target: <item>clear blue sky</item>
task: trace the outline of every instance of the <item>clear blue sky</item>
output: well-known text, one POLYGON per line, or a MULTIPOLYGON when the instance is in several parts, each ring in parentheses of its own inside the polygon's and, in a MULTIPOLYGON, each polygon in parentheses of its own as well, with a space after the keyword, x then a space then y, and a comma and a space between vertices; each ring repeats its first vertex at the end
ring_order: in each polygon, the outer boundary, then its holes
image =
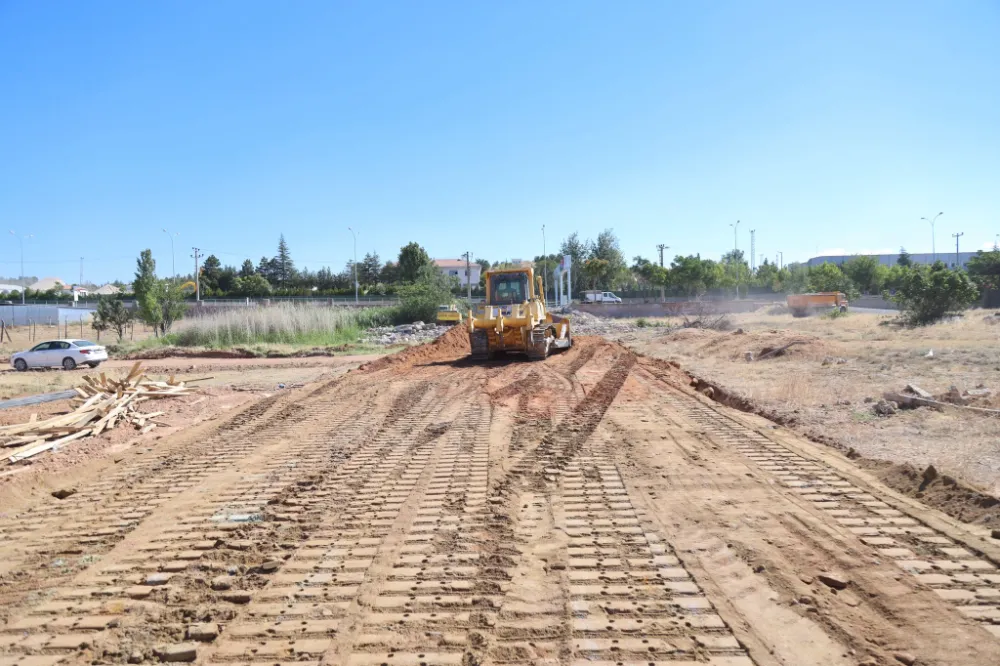
POLYGON ((741 219, 739 247, 749 248, 749 229, 756 229, 758 255, 783 251, 787 263, 827 249, 930 251, 930 227, 919 219, 944 210, 937 224, 937 250, 954 249, 951 233, 963 230, 962 249, 979 249, 1000 234, 1000 8, 995 0, 936 2, 555 1, 545 2, 264 2, 245 0, 138 2, 0 1, 0 275, 18 274, 18 246, 6 229, 36 235, 26 243, 26 273, 76 279, 83 255, 87 280, 130 279, 139 250, 152 247, 161 275, 170 272, 170 244, 162 228, 177 232, 177 269, 189 269, 193 244, 231 264, 274 254, 279 233, 284 233, 298 266, 341 268, 352 254, 348 224, 360 230, 358 249, 393 258, 402 244, 415 239, 436 257, 456 257, 466 249, 491 260, 541 254, 544 223, 550 252, 572 230, 588 237, 614 227, 627 256, 654 256, 659 241, 679 252, 718 256, 733 245, 731 222, 741 219))

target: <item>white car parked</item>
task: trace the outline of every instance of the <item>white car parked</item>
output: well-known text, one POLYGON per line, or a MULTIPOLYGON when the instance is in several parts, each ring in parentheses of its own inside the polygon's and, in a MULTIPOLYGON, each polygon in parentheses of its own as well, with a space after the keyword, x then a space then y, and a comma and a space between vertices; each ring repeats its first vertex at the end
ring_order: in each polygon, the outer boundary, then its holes
POLYGON ((94 369, 108 357, 105 347, 86 340, 63 339, 43 342, 27 351, 12 354, 10 360, 12 366, 19 371, 23 371, 33 368, 61 367, 66 370, 72 370, 83 363, 94 369))

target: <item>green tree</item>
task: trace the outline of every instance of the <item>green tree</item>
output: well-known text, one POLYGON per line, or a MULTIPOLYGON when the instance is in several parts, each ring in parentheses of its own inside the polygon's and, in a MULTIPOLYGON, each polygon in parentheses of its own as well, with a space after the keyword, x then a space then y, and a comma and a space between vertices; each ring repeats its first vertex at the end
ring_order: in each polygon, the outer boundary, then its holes
POLYGON ((753 278, 753 284, 758 287, 768 289, 774 292, 781 292, 781 286, 779 276, 779 271, 776 265, 765 259, 763 263, 758 267, 753 278))
POLYGON ((571 272, 571 294, 577 294, 583 290, 586 278, 583 269, 584 262, 590 256, 590 243, 580 240, 578 233, 574 232, 562 242, 560 249, 560 255, 569 255, 572 261, 571 272))
POLYGON ((401 323, 410 323, 418 321, 430 322, 434 320, 439 306, 452 301, 452 288, 457 285, 457 280, 450 280, 432 265, 428 263, 423 266, 413 281, 400 286, 397 291, 400 299, 400 304, 396 307, 395 320, 401 323))
POLYGON ((246 277, 239 277, 234 280, 233 291, 240 296, 254 298, 260 298, 268 296, 271 292, 271 284, 262 276, 254 274, 246 277))
POLYGON ((158 299, 159 294, 158 283, 155 272, 156 265, 150 250, 146 249, 141 252, 137 262, 137 268, 133 284, 133 291, 137 307, 137 319, 154 328, 154 332, 158 332, 162 316, 158 299))
POLYGON ((159 322, 160 335, 165 334, 171 330, 173 324, 182 318, 187 308, 181 288, 168 280, 160 280, 156 286, 158 293, 156 299, 160 309, 159 322))
POLYGON ((911 325, 922 325, 935 322, 950 314, 962 312, 975 303, 979 297, 979 290, 965 271, 948 269, 943 262, 938 261, 932 266, 915 266, 908 269, 894 295, 886 296, 899 305, 903 319, 911 325))
POLYGON ((283 287, 288 286, 290 282, 294 279, 296 273, 293 260, 292 260, 288 246, 284 238, 283 233, 279 237, 278 253, 274 258, 273 263, 277 284, 283 287))
POLYGON ((905 247, 901 247, 897 261, 897 265, 904 267, 910 267, 914 264, 910 255, 906 250, 905 247))
POLYGON ((876 256, 868 255, 859 255, 851 258, 843 264, 842 271, 851 281, 859 292, 871 294, 878 294, 882 291, 887 274, 887 268, 882 266, 876 256))
POLYGON ((722 265, 708 259, 703 259, 697 255, 683 256, 677 255, 672 262, 669 273, 669 279, 671 286, 684 295, 695 297, 703 295, 706 291, 719 287, 724 280, 724 269, 722 265))
POLYGON ((253 263, 250 259, 245 259, 239 271, 239 278, 245 278, 255 274, 255 269, 253 263))
POLYGON ((425 250, 417 242, 410 242, 400 250, 398 262, 400 280, 403 282, 416 282, 420 277, 422 272, 425 267, 431 265, 431 259, 425 250))
POLYGON ((620 248, 619 242, 612 229, 608 228, 601 232, 591 247, 589 258, 605 262, 606 266, 603 272, 602 281, 608 288, 620 287, 622 283, 628 276, 628 266, 620 248))
POLYGON ((202 292, 205 294, 209 294, 219 289, 219 280, 222 269, 220 260, 214 255, 209 255, 205 260, 202 266, 200 280, 202 292))
POLYGON ((361 285, 368 286, 373 286, 379 282, 382 266, 380 258, 377 253, 367 253, 358 266, 358 278, 361 285))
POLYGON ((609 261, 593 257, 586 260, 582 267, 582 272, 584 276, 585 282, 591 289, 606 288, 611 274, 609 261))
POLYGON ((1000 288, 1000 250, 995 247, 990 252, 979 251, 968 261, 966 269, 970 278, 982 289, 996 290, 1000 288))
POLYGON ((133 318, 133 312, 126 306, 121 295, 110 297, 99 297, 97 308, 92 321, 92 328, 98 332, 98 339, 102 331, 112 330, 116 335, 118 342, 122 341, 133 318))
POLYGON ((808 270, 808 290, 815 292, 842 292, 853 298, 857 293, 852 282, 837 264, 825 262, 821 265, 812 267, 808 270))
POLYGON ((399 282, 399 272, 398 265, 394 262, 389 261, 384 264, 381 269, 379 275, 379 282, 388 285, 393 285, 399 282))

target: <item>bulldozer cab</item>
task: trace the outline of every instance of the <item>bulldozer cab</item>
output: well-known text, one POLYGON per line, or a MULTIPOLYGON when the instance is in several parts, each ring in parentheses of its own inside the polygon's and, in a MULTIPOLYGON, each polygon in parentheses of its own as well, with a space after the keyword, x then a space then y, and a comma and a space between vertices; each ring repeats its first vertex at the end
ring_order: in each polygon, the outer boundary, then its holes
POLYGON ((531 269, 519 271, 490 272, 487 276, 488 285, 487 298, 487 305, 511 305, 524 303, 532 299, 533 295, 531 288, 531 269))

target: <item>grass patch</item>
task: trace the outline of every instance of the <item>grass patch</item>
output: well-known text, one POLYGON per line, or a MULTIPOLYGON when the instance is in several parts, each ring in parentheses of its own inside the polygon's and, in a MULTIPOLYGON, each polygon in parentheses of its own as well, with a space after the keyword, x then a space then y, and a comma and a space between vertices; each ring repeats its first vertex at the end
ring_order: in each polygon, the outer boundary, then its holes
POLYGON ((371 308, 359 309, 287 304, 282 304, 270 307, 233 307, 204 317, 185 319, 173 332, 158 338, 150 338, 123 348, 129 352, 148 350, 164 347, 197 348, 216 350, 241 348, 259 350, 263 356, 268 349, 275 347, 341 348, 358 345, 358 340, 367 328, 389 324, 395 315, 391 308, 371 308))

